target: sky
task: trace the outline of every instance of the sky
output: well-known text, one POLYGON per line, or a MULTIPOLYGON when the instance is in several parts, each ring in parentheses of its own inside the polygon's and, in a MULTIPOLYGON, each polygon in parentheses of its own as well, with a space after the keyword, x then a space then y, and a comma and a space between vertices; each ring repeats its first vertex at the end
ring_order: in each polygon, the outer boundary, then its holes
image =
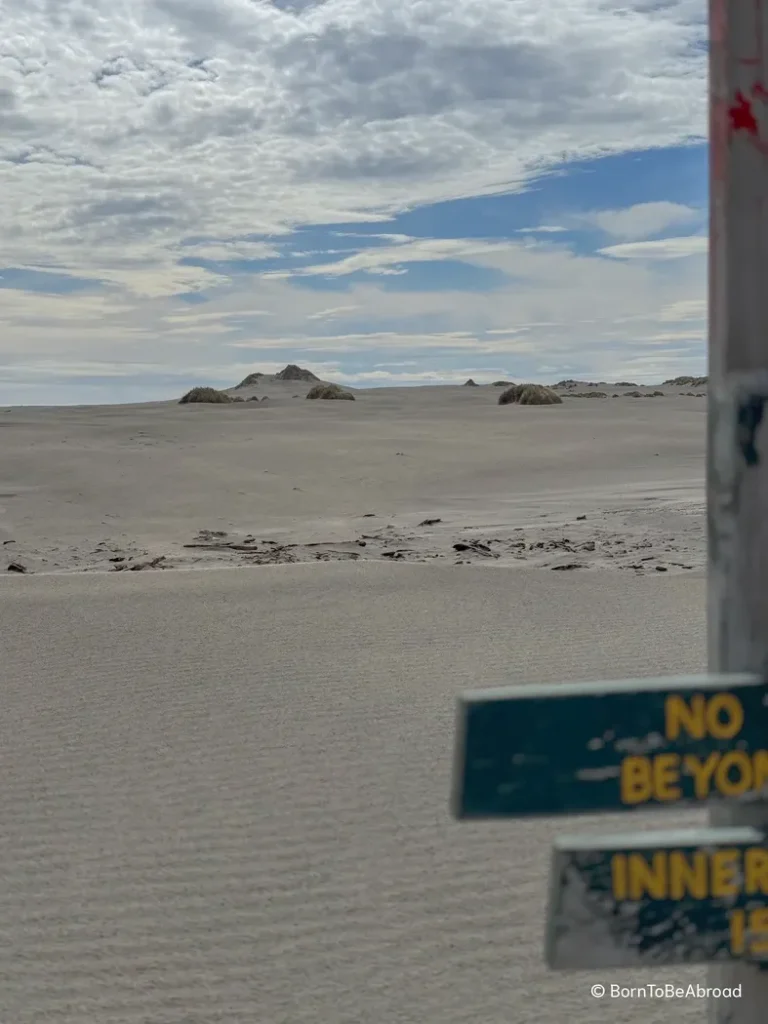
POLYGON ((707 160, 706 7, 703 0, 4 0, 0 11, 0 404, 62 405, 165 400, 198 384, 231 387, 251 371, 275 372, 291 361, 352 387, 522 380, 549 382, 568 377, 649 383, 706 371, 707 160))

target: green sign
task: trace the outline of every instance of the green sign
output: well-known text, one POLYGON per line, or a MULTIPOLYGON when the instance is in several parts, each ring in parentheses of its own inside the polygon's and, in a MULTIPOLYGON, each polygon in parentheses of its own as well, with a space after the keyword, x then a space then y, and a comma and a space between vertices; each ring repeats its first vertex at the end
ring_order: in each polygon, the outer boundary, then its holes
POLYGON ((523 687, 467 694, 459 703, 453 810, 459 819, 555 815, 642 810, 725 801, 746 801, 768 795, 768 683, 760 677, 742 674, 523 687))
POLYGON ((662 965, 738 960, 768 963, 768 836, 751 828, 653 831, 629 836, 562 838, 554 844, 547 923, 546 962, 554 969, 578 969, 662 965))

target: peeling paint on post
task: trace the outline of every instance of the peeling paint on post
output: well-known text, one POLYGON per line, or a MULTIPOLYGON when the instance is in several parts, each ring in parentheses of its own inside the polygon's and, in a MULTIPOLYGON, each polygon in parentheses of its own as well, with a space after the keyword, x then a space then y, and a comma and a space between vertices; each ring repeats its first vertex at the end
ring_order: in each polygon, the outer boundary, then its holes
POLYGON ((768 551, 762 548, 762 535, 768 528, 768 447, 765 442, 765 408, 768 401, 768 374, 767 370, 747 373, 733 372, 711 388, 709 418, 708 514, 709 554, 710 662, 725 671, 759 671, 768 664, 768 641, 764 613, 768 612, 768 595, 765 582, 768 578, 768 551), (726 662, 721 663, 719 651, 729 651, 726 662))
POLYGON ((646 810, 729 801, 754 801, 760 793, 768 793, 768 681, 754 674, 722 676, 646 679, 547 686, 529 686, 469 694, 459 701, 453 808, 456 818, 469 819, 646 810))
MULTIPOLYGON (((709 0, 710 30, 710 192, 708 503, 709 565, 708 577, 709 665, 710 672, 762 672, 768 665, 768 445, 765 406, 768 396, 768 152, 768 66, 766 0, 709 0)), ((729 1004, 713 1001, 709 1011, 713 1024, 764 1024, 768 1002, 768 971, 741 963, 713 969, 712 987, 742 985, 742 999, 729 1004)), ((768 827, 768 802, 759 801, 747 806, 721 806, 710 812, 712 825, 768 827)))
POLYGON ((768 846, 764 832, 748 828, 664 831, 622 836, 561 838, 553 846, 546 946, 547 965, 557 969, 598 969, 732 961, 768 963, 768 846))

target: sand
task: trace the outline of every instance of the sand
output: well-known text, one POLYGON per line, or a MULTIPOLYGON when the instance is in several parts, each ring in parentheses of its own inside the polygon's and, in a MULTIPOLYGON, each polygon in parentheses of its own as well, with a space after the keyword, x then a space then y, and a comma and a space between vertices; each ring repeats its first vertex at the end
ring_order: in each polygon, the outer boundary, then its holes
POLYGON ((254 389, 231 390, 231 394, 267 396, 268 400, 224 405, 179 405, 175 402, 111 407, 21 408, 0 411, 0 573, 11 565, 29 572, 129 570, 327 560, 471 562, 561 570, 623 569, 632 572, 687 572, 704 566, 703 542, 705 402, 668 387, 664 397, 585 399, 566 396, 562 405, 546 407, 497 406, 499 388, 454 386, 355 391, 355 402, 305 401, 309 383, 264 380, 254 389))
MULTIPOLYGON (((542 955, 549 844, 556 834, 624 830, 628 821, 612 817, 473 825, 451 821, 449 809, 455 699, 460 690, 481 686, 694 672, 704 670, 703 446, 705 402, 673 393, 657 399, 571 400, 546 408, 497 407, 488 387, 356 392, 356 402, 305 402, 292 383, 270 385, 270 401, 213 407, 160 404, 96 409, 16 409, 0 413, 0 530, 27 572, 0 572, 0 620, 3 624, 0 821, 0 1019, 19 1024, 471 1024, 655 1024, 703 1020, 701 1001, 594 1000, 591 984, 703 981, 702 969, 574 974, 548 973, 542 955)), ((637 828, 670 827, 668 815, 632 816, 637 828)), ((674 825, 697 824, 701 815, 675 813, 674 825)))

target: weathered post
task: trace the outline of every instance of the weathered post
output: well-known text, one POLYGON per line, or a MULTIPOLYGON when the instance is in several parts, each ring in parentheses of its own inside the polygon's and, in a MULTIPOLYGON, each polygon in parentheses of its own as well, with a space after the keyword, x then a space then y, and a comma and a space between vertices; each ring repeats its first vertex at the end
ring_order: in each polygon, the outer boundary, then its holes
MULTIPOLYGON (((708 578, 709 668, 711 672, 766 672, 768 665, 768 431, 763 422, 768 398, 768 68, 764 0, 709 0, 710 34, 710 208, 708 498, 709 573, 708 578)), ((743 986, 741 999, 712 1001, 709 1019, 717 1024, 764 1024, 768 1017, 768 965, 735 961, 713 968, 712 986, 743 986)), ((760 800, 747 805, 724 804, 711 811, 711 825, 768 827, 768 801, 760 800)))

